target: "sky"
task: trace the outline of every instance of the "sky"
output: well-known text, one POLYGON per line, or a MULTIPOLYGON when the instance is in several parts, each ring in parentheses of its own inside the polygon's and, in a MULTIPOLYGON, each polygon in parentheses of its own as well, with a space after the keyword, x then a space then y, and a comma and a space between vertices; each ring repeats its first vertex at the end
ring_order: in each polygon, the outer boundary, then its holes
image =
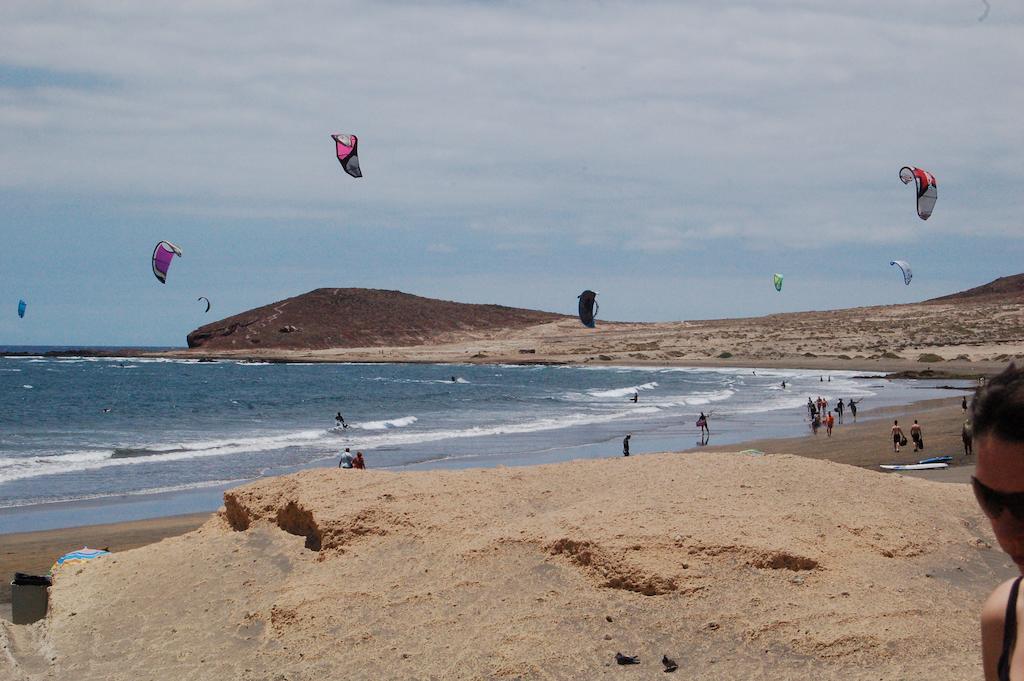
POLYGON ((979 0, 684 2, 275 2, 216 0, 131 3, 4 0, 0 16, 0 344, 184 346, 186 333, 201 324, 320 287, 373 287, 465 302, 505 304, 573 314, 581 290, 597 290, 603 318, 627 321, 704 319, 924 300, 1024 271, 1024 125, 1024 5, 1003 0, 979 0), (928 222, 917 218, 913 191, 897 179, 903 165, 926 167, 938 178, 939 200, 928 222), (357 134, 363 179, 343 174, 329 134, 357 134), (151 273, 150 256, 162 238, 182 247, 164 286, 151 273), (892 259, 909 260, 916 278, 905 287, 892 259), (771 286, 774 272, 786 275, 782 294, 771 286), (24 320, 15 315, 19 297, 29 304, 24 320))

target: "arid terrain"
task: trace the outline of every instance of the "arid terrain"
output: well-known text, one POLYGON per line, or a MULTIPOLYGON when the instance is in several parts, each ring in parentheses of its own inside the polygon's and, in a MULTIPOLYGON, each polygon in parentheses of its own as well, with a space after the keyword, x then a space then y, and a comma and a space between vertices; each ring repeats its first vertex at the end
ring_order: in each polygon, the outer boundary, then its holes
MULTIPOLYGON (((529 362, 576 363, 592 362, 780 366, 807 368, 876 368, 881 371, 930 370, 941 376, 987 373, 1024 354, 1024 275, 1015 275, 972 290, 921 303, 779 314, 762 317, 661 323, 598 322, 597 329, 587 329, 572 318, 541 312, 417 299, 414 306, 423 314, 411 330, 400 330, 389 313, 383 315, 374 302, 379 292, 344 288, 350 300, 365 298, 365 306, 351 306, 329 323, 359 330, 329 343, 325 333, 316 332, 317 342, 307 344, 302 320, 296 319, 297 332, 281 332, 283 318, 253 323, 261 331, 242 330, 190 350, 172 354, 195 357, 224 357, 308 361, 529 362), (378 310, 362 320, 356 310, 378 310), (494 312, 479 317, 481 306, 494 312)), ((310 298, 302 308, 321 325, 329 322, 310 298)), ((189 335, 192 339, 227 320, 205 326, 189 335)), ((276 309, 281 303, 258 310, 276 309)))

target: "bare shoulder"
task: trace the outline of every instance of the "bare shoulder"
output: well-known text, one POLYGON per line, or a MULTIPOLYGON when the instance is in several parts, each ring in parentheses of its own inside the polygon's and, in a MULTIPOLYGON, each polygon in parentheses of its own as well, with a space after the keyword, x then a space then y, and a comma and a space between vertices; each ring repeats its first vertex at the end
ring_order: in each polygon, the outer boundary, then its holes
POLYGON ((1001 628, 1004 622, 1007 603, 1014 579, 1008 579, 999 585, 989 596, 983 606, 982 611, 982 623, 983 629, 988 623, 996 624, 1001 628))
POLYGON ((997 679, 997 665, 1003 646, 1004 627, 1007 604, 1014 579, 1009 579, 998 586, 990 595, 983 606, 981 616, 982 652, 984 673, 986 679, 997 679))

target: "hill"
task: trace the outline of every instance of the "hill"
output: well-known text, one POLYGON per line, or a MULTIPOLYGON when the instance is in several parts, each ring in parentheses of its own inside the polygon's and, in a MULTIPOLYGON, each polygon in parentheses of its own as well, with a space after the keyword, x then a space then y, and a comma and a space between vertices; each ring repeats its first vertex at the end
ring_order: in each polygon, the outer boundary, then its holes
POLYGON ((496 305, 467 304, 421 297, 397 291, 354 288, 321 288, 202 326, 187 334, 188 347, 215 350, 249 350, 257 348, 310 350, 336 348, 411 346, 443 341, 447 335, 523 328, 563 319, 565 315, 496 305))
POLYGON ((1008 302, 1017 302, 1024 294, 1024 273, 999 278, 986 284, 960 292, 932 299, 924 302, 931 303, 940 303, 953 302, 983 298, 992 299, 1000 297, 1008 299, 1008 302))

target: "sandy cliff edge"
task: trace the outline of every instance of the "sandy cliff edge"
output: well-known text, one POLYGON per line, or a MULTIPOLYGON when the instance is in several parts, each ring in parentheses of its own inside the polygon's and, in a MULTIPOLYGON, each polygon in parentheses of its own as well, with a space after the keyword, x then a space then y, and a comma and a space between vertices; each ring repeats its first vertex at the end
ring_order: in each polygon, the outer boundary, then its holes
POLYGON ((32 627, 5 627, 0 668, 9 678, 47 678, 47 674, 132 680, 186 673, 192 678, 294 679, 351 678, 589 678, 622 675, 611 659, 616 651, 641 655, 643 674, 661 673, 657 661, 666 653, 680 661, 689 678, 977 678, 980 672, 976 613, 991 586, 1011 572, 964 485, 946 485, 785 455, 760 457, 696 452, 568 463, 525 468, 393 473, 317 470, 252 483, 227 493, 224 513, 194 533, 117 555, 57 577, 49 619, 32 627))

